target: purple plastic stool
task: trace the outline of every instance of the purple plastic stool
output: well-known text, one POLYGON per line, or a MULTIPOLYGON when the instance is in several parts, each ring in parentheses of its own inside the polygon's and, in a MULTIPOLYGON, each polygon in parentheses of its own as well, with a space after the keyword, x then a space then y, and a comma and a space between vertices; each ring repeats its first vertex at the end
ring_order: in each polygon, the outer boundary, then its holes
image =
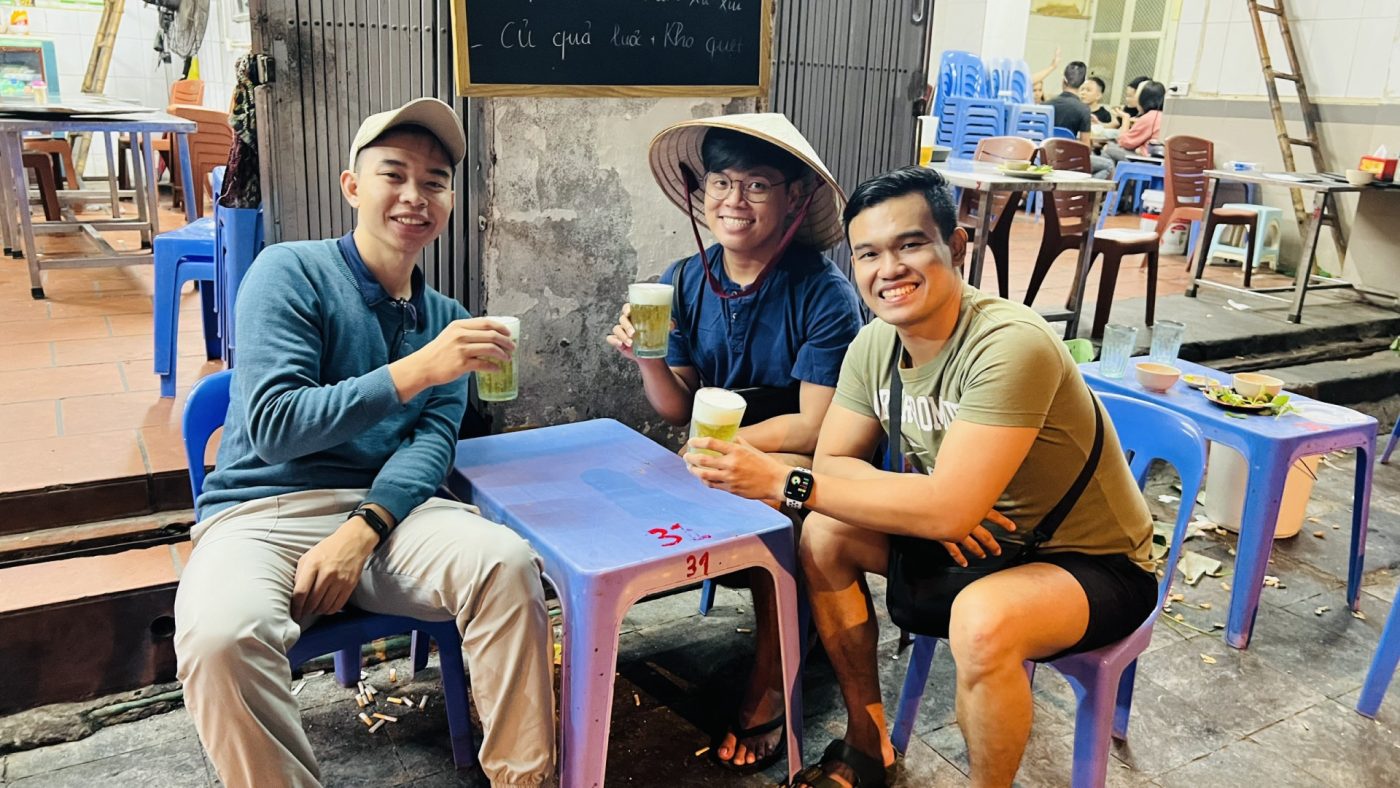
POLYGON ((1374 718, 1395 672, 1397 664, 1400 660, 1400 604, 1393 603, 1376 652, 1367 673, 1357 705, 1357 711, 1367 717, 1374 718))
POLYGON ((485 518, 505 524, 527 539, 544 563, 546 580, 557 589, 562 607, 564 629, 561 712, 561 785, 565 788, 604 786, 620 623, 629 608, 645 596, 694 584, 705 577, 757 567, 768 571, 776 581, 786 705, 789 774, 801 769, 799 645, 794 539, 789 518, 767 506, 708 488, 691 475, 681 457, 614 420, 601 419, 460 441, 448 486, 455 495, 478 506, 485 518))
MULTIPOLYGON (((1111 738, 1126 739, 1137 660, 1151 641, 1153 625, 1168 595, 1184 537, 1202 481, 1206 460, 1205 437, 1187 418, 1147 402, 1109 394, 1101 396, 1139 486, 1144 486, 1152 460, 1162 459, 1176 468, 1184 489, 1157 603, 1144 623, 1127 638, 1095 650, 1056 659, 1049 664, 1066 677, 1076 694, 1077 704, 1071 785, 1077 788, 1104 785, 1111 738)), ((916 636, 891 735, 894 748, 906 751, 926 682, 938 638, 916 636)), ((1034 664, 1028 662, 1028 673, 1033 672, 1034 664)))
MULTIPOLYGON (((343 687, 354 687, 360 678, 361 645, 366 642, 411 630, 413 634, 413 660, 415 672, 427 663, 426 639, 430 637, 438 642, 444 696, 455 765, 460 769, 476 765, 476 750, 469 715, 468 683, 462 658, 460 636, 453 620, 430 622, 406 617, 367 613, 352 608, 340 613, 322 618, 306 630, 288 652, 288 660, 293 667, 326 653, 333 653, 336 678, 343 687), (422 665, 418 660, 421 640, 422 665)), ((224 424, 229 401, 232 370, 221 370, 198 381, 187 398, 182 423, 182 434, 194 500, 199 497, 205 478, 205 453, 209 437, 224 424)))
MULTIPOLYGON (((1242 649, 1248 646, 1258 607, 1287 475, 1298 458, 1344 449, 1357 448, 1352 529, 1346 602, 1352 610, 1357 610, 1364 558, 1377 427, 1376 419, 1352 410, 1294 394, 1289 401, 1302 412, 1278 418, 1254 415, 1242 419, 1226 416, 1227 412, 1181 382, 1162 394, 1145 391, 1130 374, 1118 380, 1101 377, 1097 362, 1081 365, 1081 371, 1093 389, 1150 401, 1187 417, 1197 425, 1208 440, 1225 444, 1242 453, 1249 468, 1225 638, 1227 645, 1242 649)), ((1185 374, 1201 375, 1228 383, 1231 375, 1179 359, 1175 364, 1185 374)), ((1129 370, 1144 358, 1130 359, 1129 370)))
POLYGON ((1396 444, 1397 438, 1400 438, 1400 419, 1398 419, 1387 442, 1386 447, 1380 461, 1383 464, 1388 464, 1392 452, 1396 444))

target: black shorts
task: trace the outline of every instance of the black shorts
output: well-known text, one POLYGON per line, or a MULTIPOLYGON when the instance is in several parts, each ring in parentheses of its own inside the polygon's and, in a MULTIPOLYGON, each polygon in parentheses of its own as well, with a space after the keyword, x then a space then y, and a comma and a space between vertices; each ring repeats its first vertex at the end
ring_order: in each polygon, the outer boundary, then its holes
POLYGON ((1125 555, 1091 555, 1075 552, 1041 552, 1030 562, 1052 564, 1070 573, 1083 589, 1088 601, 1088 624, 1085 634, 1075 645, 1044 661, 1070 654, 1090 651, 1118 641, 1128 636, 1144 622, 1157 603, 1158 583, 1154 575, 1144 570, 1125 555))

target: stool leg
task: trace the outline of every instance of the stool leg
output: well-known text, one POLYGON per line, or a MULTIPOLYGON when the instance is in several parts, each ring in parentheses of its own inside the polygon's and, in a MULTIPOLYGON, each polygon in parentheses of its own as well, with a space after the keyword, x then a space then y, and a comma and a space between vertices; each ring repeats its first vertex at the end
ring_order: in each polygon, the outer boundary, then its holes
MULTIPOLYGON (((215 291, 214 282, 205 280, 197 283, 201 297, 203 333, 206 349, 206 359, 215 360, 222 358, 222 348, 219 333, 219 323, 215 305, 215 291)), ((177 360, 173 366, 178 364, 177 360)))
POLYGON ((156 248, 154 270, 155 274, 153 320, 154 352, 154 373, 160 376, 160 397, 173 397, 175 385, 174 379, 176 354, 175 350, 179 313, 179 291, 180 285, 177 274, 178 260, 172 260, 170 254, 163 254, 164 249, 156 248))
POLYGON ((360 679, 361 669, 361 647, 359 643, 336 652, 333 657, 335 674, 338 683, 345 688, 351 688, 356 686, 360 679))
POLYGON ((1243 266, 1244 270, 1243 283, 1246 289, 1250 288, 1252 269, 1259 253, 1258 223, 1257 219, 1245 227, 1248 235, 1246 256, 1243 266))
POLYGON ((428 633, 422 630, 414 630, 411 634, 410 649, 412 670, 415 675, 426 668, 430 653, 430 639, 428 633))

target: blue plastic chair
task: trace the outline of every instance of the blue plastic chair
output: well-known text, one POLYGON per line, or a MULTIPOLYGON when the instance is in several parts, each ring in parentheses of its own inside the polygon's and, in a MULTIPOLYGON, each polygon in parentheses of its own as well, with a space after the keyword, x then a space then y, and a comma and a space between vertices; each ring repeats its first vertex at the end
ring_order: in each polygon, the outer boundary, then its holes
MULTIPOLYGON (((426 648, 419 650, 424 634, 438 642, 441 673, 454 761, 458 769, 473 767, 476 762, 476 750, 469 717, 468 684, 461 654, 461 640, 454 621, 424 621, 407 617, 373 614, 355 610, 347 610, 321 619, 306 629, 288 652, 289 663, 294 667, 326 653, 333 653, 337 680, 344 687, 354 687, 360 678, 361 644, 408 631, 414 631, 414 652, 412 660, 416 672, 426 663, 426 648)), ((206 477, 205 454, 209 438, 224 424, 230 398, 231 370, 221 370, 198 381, 189 394, 183 415, 182 432, 193 497, 197 501, 206 477)))
POLYGON ((1031 102, 1033 98, 1033 92, 1031 88, 1031 74, 1028 66, 1024 60, 1019 60, 1014 63, 1010 78, 1009 89, 1010 93, 1009 100, 1018 104, 1025 104, 1031 102))
POLYGON ((1141 196, 1144 188, 1160 188, 1164 182, 1164 169, 1162 164, 1133 161, 1123 161, 1117 163, 1114 169, 1115 188, 1107 197, 1100 213, 1098 225, 1101 229, 1107 216, 1116 215, 1125 186, 1131 181, 1134 191, 1132 211, 1137 211, 1141 205, 1141 196))
POLYGON ((1378 647, 1367 673, 1356 708, 1359 713, 1369 718, 1374 718, 1393 678, 1397 665, 1400 660, 1400 603, 1392 603, 1392 607, 1383 630, 1378 647))
MULTIPOLYGON (((153 241, 154 273, 154 306, 153 310, 154 370, 160 377, 160 397, 174 397, 178 354, 177 348, 180 292, 187 281, 198 281, 203 311, 203 328, 207 359, 224 358, 220 337, 217 297, 215 251, 216 224, 219 208, 215 202, 215 218, 201 218, 178 229, 157 235, 153 241)), ((213 170, 214 194, 218 194, 222 186, 224 167, 213 170)))
POLYGON ((1396 424, 1387 443, 1385 450, 1380 460, 1381 464, 1388 464, 1393 449, 1398 439, 1400 439, 1400 419, 1397 419, 1396 424))
MULTIPOLYGON (((1165 460, 1179 472, 1183 491, 1157 603, 1144 623, 1125 639, 1093 651, 1063 657, 1048 663, 1066 677, 1076 694, 1077 704, 1071 785, 1080 788, 1104 785, 1111 738, 1126 739, 1137 661, 1151 640, 1153 626, 1169 593, 1179 555, 1203 477, 1206 460, 1206 440, 1198 428, 1187 418, 1149 402, 1111 394, 1099 394, 1140 487, 1145 484, 1152 460, 1165 460)), ((916 636, 891 735, 894 747, 903 753, 907 749, 938 638, 916 636)))
POLYGON ((1072 131, 1064 127, 1055 126, 1052 130, 1052 138, 1057 138, 1074 140, 1078 140, 1078 136, 1072 131))

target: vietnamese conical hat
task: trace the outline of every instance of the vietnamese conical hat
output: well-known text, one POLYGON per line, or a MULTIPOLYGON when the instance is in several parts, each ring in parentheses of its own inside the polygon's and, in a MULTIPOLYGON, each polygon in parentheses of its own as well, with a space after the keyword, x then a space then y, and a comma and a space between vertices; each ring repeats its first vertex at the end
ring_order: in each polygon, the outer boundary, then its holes
POLYGON ((668 198, 683 211, 691 211, 700 223, 705 223, 703 190, 687 190, 681 164, 685 165, 699 179, 705 172, 701 151, 705 136, 711 128, 722 128, 750 135, 783 149, 807 165, 826 186, 817 189, 804 221, 794 237, 795 242, 817 249, 827 249, 840 243, 844 237, 841 215, 845 202, 845 195, 810 144, 785 116, 779 113, 754 113, 729 115, 684 121, 665 128, 650 142, 649 161, 654 177, 668 198))

